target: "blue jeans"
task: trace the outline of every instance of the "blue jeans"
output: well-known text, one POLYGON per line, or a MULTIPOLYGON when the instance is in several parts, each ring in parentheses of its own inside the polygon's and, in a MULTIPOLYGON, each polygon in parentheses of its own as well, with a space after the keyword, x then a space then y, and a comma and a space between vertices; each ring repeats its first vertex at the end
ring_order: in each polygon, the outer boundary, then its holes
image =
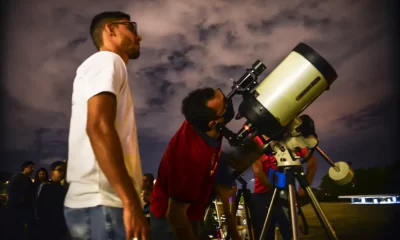
POLYGON ((169 226, 169 224, 166 218, 159 218, 155 216, 150 212, 150 221, 151 235, 153 240, 173 240, 174 238, 173 234, 169 226))
POLYGON ((72 240, 120 240, 125 240, 126 236, 123 220, 123 209, 119 208, 104 206, 95 206, 97 207, 83 208, 72 208, 64 207, 64 214, 67 226, 72 240))

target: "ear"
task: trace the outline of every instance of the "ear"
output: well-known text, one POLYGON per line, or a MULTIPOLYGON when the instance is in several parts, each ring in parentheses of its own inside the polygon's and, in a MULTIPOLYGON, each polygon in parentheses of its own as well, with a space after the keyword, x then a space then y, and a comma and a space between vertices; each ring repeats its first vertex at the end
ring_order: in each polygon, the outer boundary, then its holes
POLYGON ((217 124, 217 122, 215 121, 210 121, 209 124, 208 123, 210 129, 214 128, 217 124))
POLYGON ((106 23, 104 27, 104 31, 106 31, 107 35, 111 36, 115 36, 114 28, 115 30, 114 24, 108 23, 106 23))

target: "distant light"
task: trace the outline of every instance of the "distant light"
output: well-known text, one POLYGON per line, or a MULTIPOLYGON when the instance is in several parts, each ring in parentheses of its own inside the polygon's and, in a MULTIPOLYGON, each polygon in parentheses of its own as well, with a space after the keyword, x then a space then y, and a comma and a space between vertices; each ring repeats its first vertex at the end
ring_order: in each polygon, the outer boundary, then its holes
POLYGON ((6 181, 5 184, 8 184, 9 182, 10 181, 6 181))
POLYGON ((254 181, 255 179, 254 178, 249 181, 254 181))
POLYGON ((339 198, 350 198, 352 204, 400 204, 400 200, 396 200, 400 197, 399 195, 381 194, 383 195, 361 195, 343 196, 339 196, 339 198))

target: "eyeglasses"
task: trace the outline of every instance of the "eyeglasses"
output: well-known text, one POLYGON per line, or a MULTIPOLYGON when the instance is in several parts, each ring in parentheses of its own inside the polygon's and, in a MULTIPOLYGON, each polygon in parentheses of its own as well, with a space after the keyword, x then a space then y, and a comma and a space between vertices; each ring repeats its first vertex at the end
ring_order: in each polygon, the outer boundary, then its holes
POLYGON ((110 24, 122 24, 127 26, 128 30, 129 30, 134 33, 137 34, 137 23, 132 21, 133 22, 113 22, 110 24))

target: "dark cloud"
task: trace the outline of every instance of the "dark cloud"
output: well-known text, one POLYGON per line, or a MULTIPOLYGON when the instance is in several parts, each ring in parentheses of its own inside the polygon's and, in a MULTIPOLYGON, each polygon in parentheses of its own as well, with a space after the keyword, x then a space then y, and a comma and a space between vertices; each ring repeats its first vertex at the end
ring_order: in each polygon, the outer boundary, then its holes
POLYGON ((196 48, 193 46, 188 45, 190 46, 185 47, 180 51, 173 51, 170 55, 169 53, 168 58, 169 64, 165 67, 169 67, 169 69, 172 69, 176 71, 181 71, 185 69, 186 68, 194 67, 195 63, 189 59, 186 55, 188 52, 196 48))
POLYGON ((156 175, 156 169, 161 158, 168 144, 168 142, 163 139, 159 139, 151 137, 151 138, 147 137, 146 131, 142 130, 139 130, 139 135, 140 153, 142 161, 143 171, 144 172, 152 172, 156 175))
POLYGON ((213 35, 217 34, 224 25, 224 23, 220 24, 212 24, 206 27, 199 26, 198 29, 198 33, 199 41, 202 42, 207 43, 207 40, 211 38, 213 35))
POLYGON ((350 115, 340 117, 337 121, 342 122, 344 126, 348 128, 349 131, 354 132, 367 131, 382 126, 387 127, 392 130, 394 130, 397 128, 398 116, 397 107, 393 101, 396 97, 395 95, 391 95, 386 98, 376 103, 366 107, 350 115))
POLYGON ((80 45, 81 44, 85 43, 88 39, 87 37, 82 37, 75 39, 69 42, 68 43, 67 48, 72 49, 73 49, 80 45))

